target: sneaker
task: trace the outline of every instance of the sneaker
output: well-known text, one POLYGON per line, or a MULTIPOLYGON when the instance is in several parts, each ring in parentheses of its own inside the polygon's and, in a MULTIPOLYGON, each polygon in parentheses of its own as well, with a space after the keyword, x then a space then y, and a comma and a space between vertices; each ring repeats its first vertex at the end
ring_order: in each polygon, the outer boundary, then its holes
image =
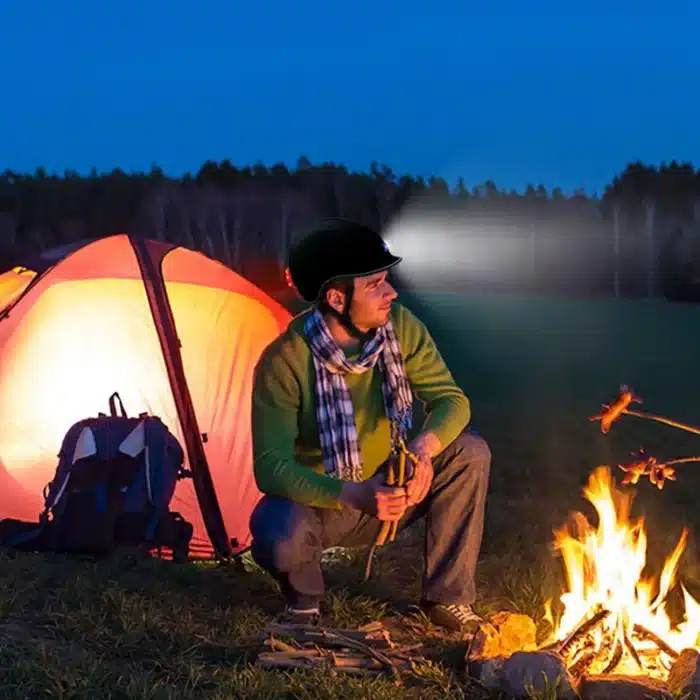
POLYGON ((304 607, 304 608, 287 605, 281 617, 282 621, 297 625, 318 626, 320 619, 320 607, 304 607))
POLYGON ((471 634, 475 632, 483 621, 481 617, 475 613, 470 605, 448 604, 440 604, 424 602, 421 606, 429 619, 435 625, 451 631, 466 634, 471 634))

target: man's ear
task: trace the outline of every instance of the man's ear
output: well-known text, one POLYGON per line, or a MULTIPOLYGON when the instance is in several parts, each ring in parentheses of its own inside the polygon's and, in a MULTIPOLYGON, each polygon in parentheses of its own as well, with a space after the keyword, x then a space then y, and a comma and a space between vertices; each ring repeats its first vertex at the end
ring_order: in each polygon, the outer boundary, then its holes
POLYGON ((328 305, 338 313, 342 313, 345 302, 345 293, 337 288, 329 288, 326 293, 326 301, 328 305))

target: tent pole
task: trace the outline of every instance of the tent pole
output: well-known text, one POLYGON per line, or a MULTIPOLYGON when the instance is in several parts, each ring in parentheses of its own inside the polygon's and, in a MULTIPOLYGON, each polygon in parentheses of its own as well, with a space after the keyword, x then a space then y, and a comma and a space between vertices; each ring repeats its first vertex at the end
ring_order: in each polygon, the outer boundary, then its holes
POLYGON ((179 340, 162 273, 162 259, 155 261, 146 241, 130 234, 129 240, 135 252, 167 369, 170 384, 183 433, 194 485, 203 516, 206 530, 219 559, 231 559, 232 550, 217 497, 203 444, 203 437, 199 429, 191 396, 187 382, 180 350, 181 344, 179 340))

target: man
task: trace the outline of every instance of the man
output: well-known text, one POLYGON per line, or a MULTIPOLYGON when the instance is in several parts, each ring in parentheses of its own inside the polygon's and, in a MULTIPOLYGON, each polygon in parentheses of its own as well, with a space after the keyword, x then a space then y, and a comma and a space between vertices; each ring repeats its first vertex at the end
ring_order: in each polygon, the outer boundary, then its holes
POLYGON ((426 517, 425 568, 421 606, 433 623, 454 631, 471 632, 481 619, 471 610, 475 597, 475 570, 481 542, 491 456, 486 441, 466 430, 470 417, 470 403, 453 379, 425 325, 406 308, 393 302, 397 296, 386 275, 399 262, 376 232, 346 220, 330 220, 303 238, 291 251, 288 274, 301 297, 314 306, 293 319, 286 331, 266 348, 256 368, 253 395, 253 440, 255 480, 264 495, 251 517, 252 554, 256 562, 277 579, 285 596, 287 616, 299 623, 317 624, 325 586, 320 563, 322 552, 329 547, 371 545, 384 521, 399 521, 399 529, 426 517), (403 436, 418 460, 404 488, 385 486, 386 466, 393 441, 403 436), (420 432, 411 439, 413 395, 425 404, 426 420, 420 432))

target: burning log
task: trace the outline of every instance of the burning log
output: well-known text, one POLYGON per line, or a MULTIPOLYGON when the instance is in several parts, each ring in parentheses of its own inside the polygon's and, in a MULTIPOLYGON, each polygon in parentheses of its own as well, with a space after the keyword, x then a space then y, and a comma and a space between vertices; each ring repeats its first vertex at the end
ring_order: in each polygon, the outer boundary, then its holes
POLYGON ((634 632, 641 637, 646 638, 653 642, 658 648, 662 652, 668 656, 673 660, 676 660, 680 655, 662 639, 653 632, 638 624, 634 624, 634 632))
POLYGON ((572 677, 577 681, 584 675, 597 659, 598 653, 595 648, 589 648, 580 654, 568 667, 568 669, 572 677))
POLYGON ((626 630, 623 633, 623 640, 624 646, 628 651, 632 657, 638 667, 641 671, 645 670, 639 655, 626 630))
POLYGON ((603 675, 611 673, 618 665, 622 659, 624 651, 623 645, 618 635, 616 636, 613 643, 613 650, 608 662, 602 672, 603 675))
POLYGON ((585 617, 557 647, 556 652, 565 657, 572 646, 580 639, 591 632, 607 618, 610 614, 610 610, 602 608, 597 611, 593 616, 589 618, 585 617))
POLYGON ((562 640, 546 647, 559 654, 572 676, 633 672, 650 677, 663 677, 668 671, 668 665, 678 658, 675 648, 694 646, 700 632, 700 604, 684 589, 686 621, 673 626, 665 607, 668 593, 675 584, 679 563, 686 544, 687 531, 683 530, 675 548, 665 560, 654 595, 654 583, 645 577, 647 535, 642 518, 633 520, 631 516, 632 494, 616 488, 609 468, 599 467, 590 476, 583 493, 598 513, 598 523, 595 527, 582 513, 574 515, 572 526, 555 531, 555 547, 561 552, 569 588, 562 594, 563 614, 554 636, 562 640))

